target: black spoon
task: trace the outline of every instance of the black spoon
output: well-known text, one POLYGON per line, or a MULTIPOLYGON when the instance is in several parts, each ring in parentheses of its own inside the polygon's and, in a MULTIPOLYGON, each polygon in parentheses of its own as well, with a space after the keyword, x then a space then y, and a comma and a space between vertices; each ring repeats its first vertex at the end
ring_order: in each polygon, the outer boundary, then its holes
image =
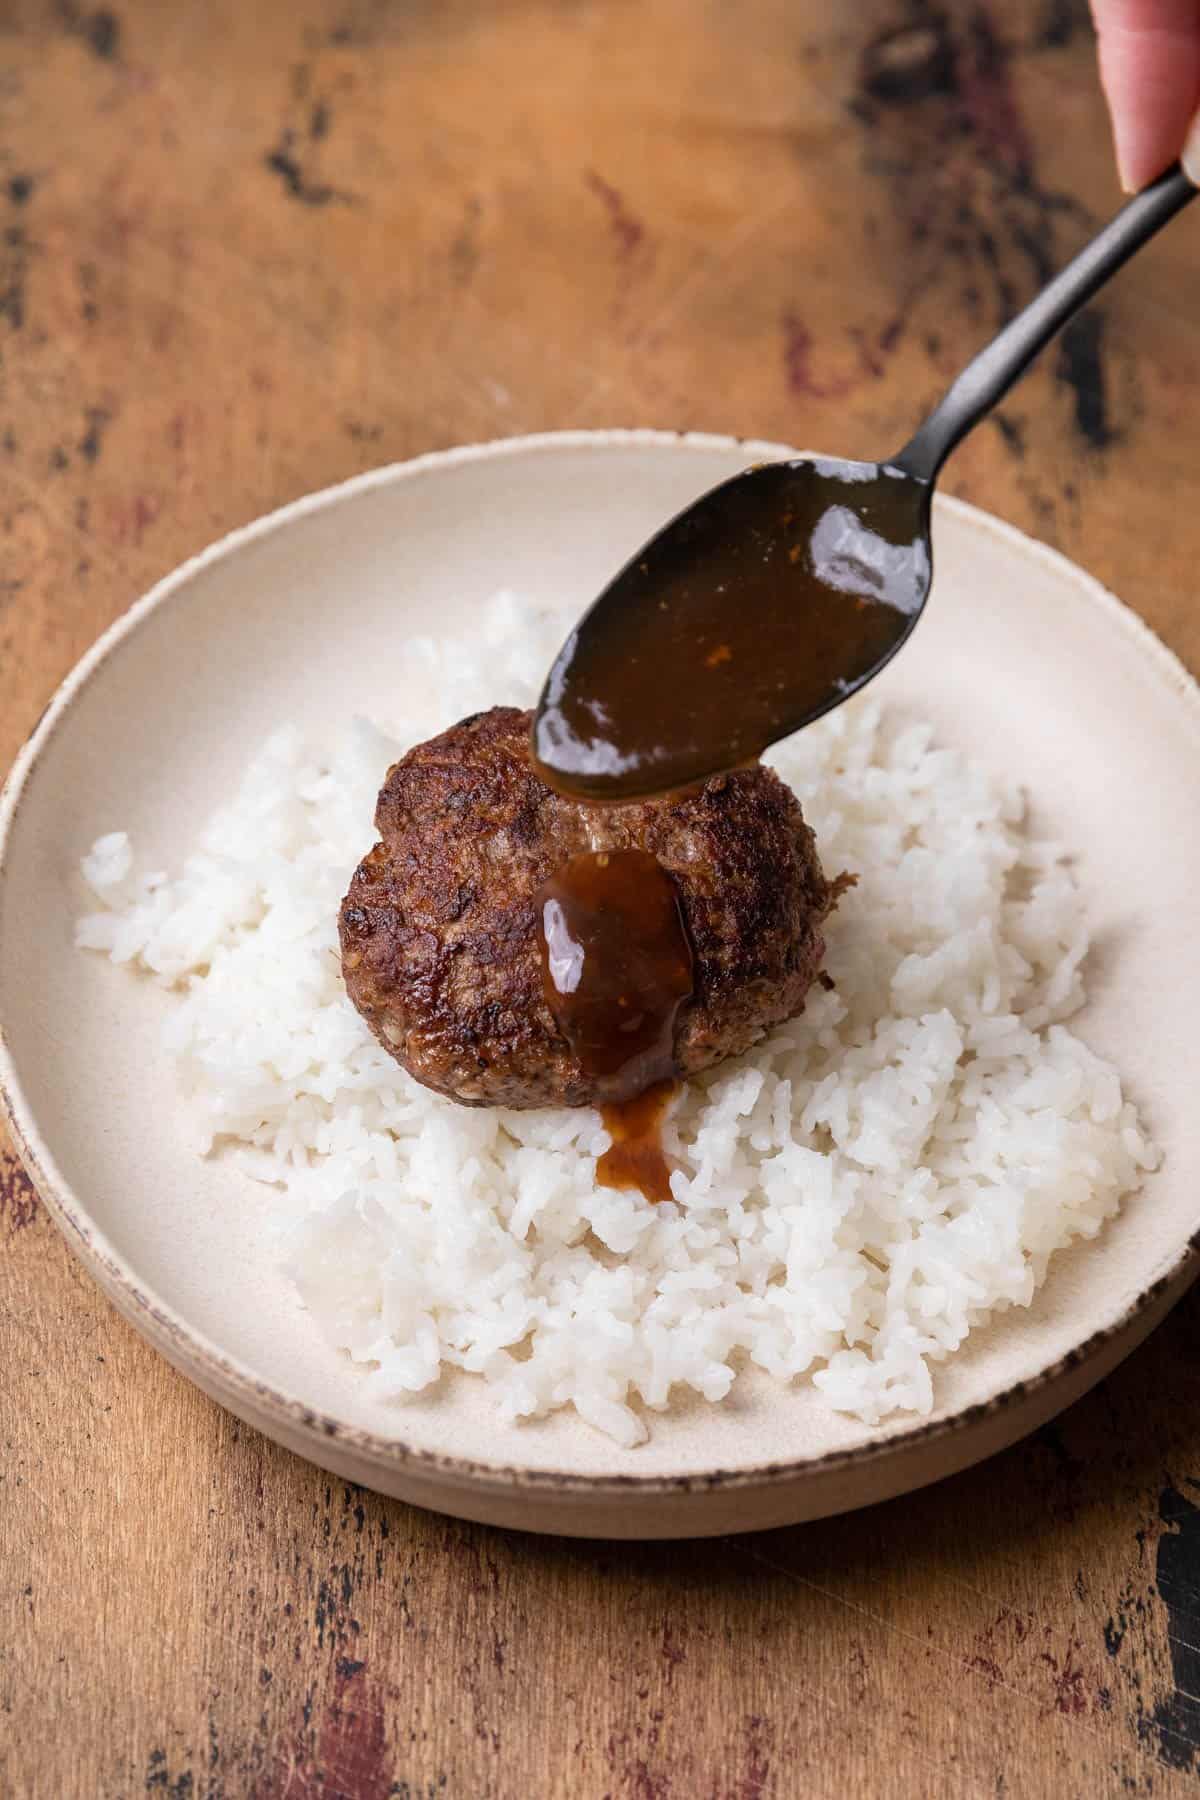
POLYGON ((602 800, 620 800, 673 789, 756 758, 767 746, 828 712, 876 675, 907 639, 924 607, 931 582, 930 510, 934 483, 945 460, 964 435, 1000 401, 1057 329, 1199 191, 1177 165, 1131 201, 965 369, 900 454, 883 463, 804 460, 759 465, 721 484, 677 516, 632 559, 601 594, 558 654, 542 694, 534 724, 534 753, 542 776, 564 792, 602 800))

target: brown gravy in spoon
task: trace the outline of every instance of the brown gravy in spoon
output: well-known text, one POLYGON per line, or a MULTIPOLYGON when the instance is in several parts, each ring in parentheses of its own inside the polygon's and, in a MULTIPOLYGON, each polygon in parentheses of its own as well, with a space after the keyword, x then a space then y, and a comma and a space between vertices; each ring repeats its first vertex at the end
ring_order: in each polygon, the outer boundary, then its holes
POLYGON ((535 767, 561 793, 614 803, 673 790, 756 758, 767 746, 836 705, 886 663, 914 626, 929 586, 928 486, 889 466, 818 460, 760 466, 714 490, 668 526, 623 569, 568 637, 548 677, 533 728, 535 767))

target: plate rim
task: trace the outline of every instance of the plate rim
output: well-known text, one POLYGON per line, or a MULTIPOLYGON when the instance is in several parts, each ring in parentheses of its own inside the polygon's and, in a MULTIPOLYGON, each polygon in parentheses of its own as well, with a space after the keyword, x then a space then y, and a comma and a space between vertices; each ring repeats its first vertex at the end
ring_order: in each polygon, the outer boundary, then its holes
MULTIPOLYGON (((962 1432, 1039 1393, 1091 1359, 1128 1329, 1174 1286, 1180 1295, 1200 1273, 1200 1228, 1120 1314, 1050 1364, 984 1400, 852 1447, 744 1467, 671 1474, 581 1474, 574 1470, 485 1461, 419 1447, 336 1419, 263 1380, 185 1320, 138 1276, 98 1227, 40 1135, 0 1018, 0 1108, 21 1161, 67 1244, 130 1323, 175 1366, 236 1412, 247 1405, 278 1421, 309 1446, 316 1462, 337 1446, 388 1472, 417 1471, 475 1489, 553 1491, 594 1498, 758 1489, 865 1466, 962 1432)), ((548 451, 655 448, 787 458, 810 454, 770 440, 686 431, 608 428, 542 432, 461 445, 380 466, 295 499, 221 536, 174 568, 119 614, 58 684, 14 760, 0 793, 0 885, 4 884, 10 840, 33 769, 80 693, 127 638, 207 568, 313 513, 397 482, 463 464, 548 451)), ((1136 612, 1068 556, 963 499, 938 494, 935 503, 1084 590, 1189 712, 1200 744, 1200 681, 1136 612)))

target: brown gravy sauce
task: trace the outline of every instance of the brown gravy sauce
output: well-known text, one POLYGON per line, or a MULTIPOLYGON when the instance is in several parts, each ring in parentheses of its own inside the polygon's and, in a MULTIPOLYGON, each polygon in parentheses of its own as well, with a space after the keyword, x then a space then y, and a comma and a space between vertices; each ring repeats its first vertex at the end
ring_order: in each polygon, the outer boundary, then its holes
POLYGON ((577 854, 558 868, 543 886, 536 899, 544 992, 560 1030, 599 1094, 604 1122, 614 1141, 597 1166, 601 1186, 638 1189, 651 1201, 670 1199, 669 1168, 661 1145, 661 1124, 677 1087, 674 1045, 677 1011, 693 991, 693 960, 674 882, 652 853, 635 848, 577 854))
POLYGON ((662 1126, 680 1085, 677 1080, 667 1079, 652 1086, 631 1100, 604 1105, 601 1110, 603 1121, 613 1140, 611 1146, 598 1160, 596 1174, 599 1185, 615 1189, 636 1189, 653 1203, 671 1199, 670 1170, 662 1145, 662 1126))
MULTIPOLYGON (((775 464, 728 481, 634 557, 568 639, 551 670, 533 727, 534 764, 543 780, 567 795, 611 804, 688 787, 716 772, 754 761, 766 746, 827 709, 885 663, 916 620, 929 580, 926 486, 892 465, 806 460, 775 464)), ((671 1195, 660 1127, 675 1089, 674 1026, 679 1007, 692 991, 692 958, 672 881, 654 857, 637 849, 578 855, 553 874, 538 897, 545 991, 558 1025, 599 1092, 613 1147, 600 1159, 596 1177, 606 1186, 639 1188, 652 1201, 671 1195)))
POLYGON ((774 464, 731 480, 706 498, 698 514, 683 515, 631 560, 567 639, 551 671, 534 723, 534 760, 542 779, 565 794, 611 803, 662 793, 754 759, 771 743, 832 706, 887 661, 916 620, 929 580, 927 486, 892 466, 819 460, 774 464))

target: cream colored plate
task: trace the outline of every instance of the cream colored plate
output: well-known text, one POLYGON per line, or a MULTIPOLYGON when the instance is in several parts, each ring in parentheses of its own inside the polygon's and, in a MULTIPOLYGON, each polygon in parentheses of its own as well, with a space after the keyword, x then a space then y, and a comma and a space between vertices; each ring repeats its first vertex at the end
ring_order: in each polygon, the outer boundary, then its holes
POLYGON ((73 1248, 133 1324, 214 1398, 296 1451, 366 1485, 459 1515, 558 1533, 667 1537, 773 1525, 871 1502, 966 1466, 1042 1422, 1107 1372, 1157 1321, 1198 1270, 1200 1135, 1193 1123, 1199 1001, 1200 693, 1178 663, 1128 612, 1070 563, 966 505, 943 500, 936 511, 936 586, 926 621, 877 689, 892 704, 930 716, 945 739, 1018 776, 1033 796, 1038 824, 1075 847, 1097 941, 1082 1032, 1117 1063, 1168 1159, 1097 1244, 1060 1255, 1034 1308, 1006 1316, 939 1372, 935 1417, 872 1429, 829 1413, 813 1391, 744 1378, 721 1410, 691 1404, 656 1422, 650 1444, 626 1453, 568 1416, 516 1428, 498 1424, 479 1384, 462 1377, 407 1407, 373 1403, 351 1364, 326 1348, 276 1268, 258 1188, 226 1167, 190 1155, 185 1106, 156 1042, 165 997, 128 973, 72 951, 79 857, 100 831, 127 827, 157 865, 176 862, 262 738, 285 719, 403 716, 388 648, 409 632, 452 629, 498 586, 581 607, 656 525, 717 480, 779 448, 711 438, 612 433, 538 437, 423 458, 306 499, 229 538, 164 581, 111 629, 62 686, 13 771, 0 810, 0 1084, 23 1156, 73 1248))

